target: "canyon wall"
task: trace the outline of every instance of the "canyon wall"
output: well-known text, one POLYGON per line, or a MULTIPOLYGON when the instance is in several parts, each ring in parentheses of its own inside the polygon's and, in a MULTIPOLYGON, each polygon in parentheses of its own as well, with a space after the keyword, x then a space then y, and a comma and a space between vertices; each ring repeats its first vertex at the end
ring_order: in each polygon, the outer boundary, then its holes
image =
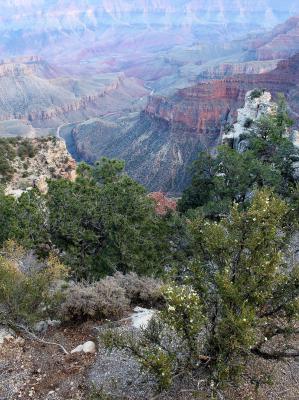
POLYGON ((42 69, 39 62, 21 63, 3 62, 0 66, 0 121, 19 119, 28 120, 34 127, 56 127, 62 123, 86 119, 94 116, 118 111, 123 108, 130 107, 134 102, 149 93, 136 78, 128 78, 123 74, 110 74, 82 79, 67 78, 47 79, 37 75, 36 71, 42 69))
POLYGON ((299 119, 299 53, 289 60, 281 61, 275 70, 263 74, 239 75, 230 78, 200 83, 195 86, 181 90, 169 98, 152 96, 149 100, 146 110, 140 116, 139 120, 123 139, 118 141, 114 154, 127 160, 127 170, 135 178, 143 183, 151 190, 157 190, 175 194, 180 193, 188 184, 190 177, 189 167, 201 150, 213 151, 220 142, 225 125, 235 122, 238 109, 244 104, 245 94, 250 90, 257 88, 266 89, 275 97, 277 93, 281 92, 285 94, 289 105, 291 114, 298 125, 299 119))

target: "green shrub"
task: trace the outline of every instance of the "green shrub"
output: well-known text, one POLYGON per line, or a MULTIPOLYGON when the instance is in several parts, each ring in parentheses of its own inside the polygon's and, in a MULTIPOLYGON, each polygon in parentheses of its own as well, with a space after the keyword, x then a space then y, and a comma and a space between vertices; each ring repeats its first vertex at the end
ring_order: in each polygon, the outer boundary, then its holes
POLYGON ((161 389, 170 384, 173 376, 179 372, 190 373, 209 367, 211 379, 219 385, 236 378, 240 373, 248 357, 255 355, 269 360, 291 355, 286 350, 292 351, 292 346, 288 347, 288 337, 295 332, 299 307, 298 299, 299 289, 299 268, 287 265, 282 251, 287 245, 287 204, 267 190, 262 190, 255 195, 248 210, 243 211, 236 205, 232 208, 229 216, 217 222, 210 221, 199 215, 189 222, 194 245, 194 259, 182 268, 180 280, 186 283, 165 288, 164 295, 166 307, 149 326, 136 338, 129 334, 108 332, 103 335, 104 341, 109 348, 129 349, 141 364, 145 368, 156 376, 161 389), (284 337, 284 350, 276 352, 275 339, 280 336, 284 337))
POLYGON ((56 311, 57 303, 60 299, 60 293, 55 288, 55 283, 66 276, 66 270, 59 262, 56 257, 52 256, 45 262, 40 263, 33 257, 13 242, 9 241, 1 251, 0 260, 0 302, 2 306, 0 314, 0 318, 6 323, 18 323, 31 324, 47 316, 56 311))
POLYGON ((167 389, 171 384, 173 376, 181 365, 176 362, 177 360, 176 354, 177 348, 171 345, 173 335, 173 331, 167 331, 159 319, 154 318, 150 322, 148 326, 141 335, 133 331, 124 331, 108 329, 102 332, 100 338, 104 345, 109 349, 117 348, 129 352, 137 360, 144 371, 148 372, 154 376, 157 382, 160 391, 167 389))
POLYGON ((246 149, 240 154, 237 150, 231 149, 227 146, 219 146, 216 158, 204 152, 200 153, 193 165, 193 175, 191 185, 184 191, 181 199, 178 204, 180 211, 186 211, 200 207, 205 215, 215 218, 227 214, 232 204, 236 202, 245 206, 249 196, 256 188, 269 187, 288 201, 296 183, 294 176, 294 159, 299 156, 299 151, 292 142, 288 134, 292 122, 288 115, 284 99, 280 95, 277 111, 274 115, 264 116, 256 122, 253 130, 239 138, 247 140, 246 149))
POLYGON ((253 120, 250 118, 246 118, 245 122, 244 123, 244 128, 248 128, 247 129, 251 127, 253 123, 253 120))
POLYGON ((37 150, 29 140, 23 139, 19 144, 17 148, 17 155, 23 160, 26 158, 32 158, 36 155, 37 151, 37 150))
POLYGON ((153 201, 149 199, 144 188, 126 175, 119 173, 124 163, 110 162, 106 161, 93 168, 85 165, 80 165, 78 179, 74 182, 64 180, 50 181, 48 195, 49 221, 48 226, 52 241, 64 254, 64 262, 72 268, 76 277, 89 280, 98 279, 117 270, 126 273, 130 271, 150 275, 154 272, 161 272, 166 259, 170 257, 168 235, 168 228, 163 219, 156 215, 153 201))
POLYGON ((113 277, 108 277, 92 284, 83 283, 79 283, 72 285, 66 290, 65 299, 61 307, 61 312, 62 318, 66 320, 77 319, 81 320, 86 318, 97 319, 115 319, 121 317, 129 308, 129 300, 125 295, 125 290, 119 286, 113 277))
POLYGON ((263 94, 266 91, 261 89, 260 89, 256 89, 252 91, 250 95, 251 100, 253 100, 257 98, 260 98, 263 94))
POLYGON ((135 273, 131 272, 127 274, 123 274, 118 272, 113 276, 119 286, 125 290, 126 296, 130 301, 130 305, 142 305, 151 307, 159 305, 163 301, 162 288, 162 282, 158 279, 153 278, 144 276, 139 276, 135 273))
POLYGON ((14 168, 13 168, 12 164, 16 156, 16 152, 14 146, 6 139, 0 139, 0 183, 4 183, 9 182, 14 172, 14 168))

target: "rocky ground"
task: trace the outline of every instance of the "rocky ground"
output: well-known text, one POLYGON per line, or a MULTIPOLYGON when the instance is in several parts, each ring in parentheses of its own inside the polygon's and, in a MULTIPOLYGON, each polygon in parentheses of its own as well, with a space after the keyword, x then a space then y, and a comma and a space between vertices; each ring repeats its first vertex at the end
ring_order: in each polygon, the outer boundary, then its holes
MULTIPOLYGON (((64 400, 87 399, 86 395, 85 380, 86 372, 95 361, 95 355, 78 353, 66 355, 58 347, 44 344, 39 342, 26 339, 24 340, 12 340, 4 343, 0 348, 0 400, 30 399, 51 400, 64 400)), ((84 324, 80 326, 55 329, 49 331, 46 336, 47 340, 60 343, 64 345, 66 349, 71 350, 83 341, 83 342, 94 337, 91 324, 84 324)))
MULTIPOLYGON (((140 371, 136 362, 123 352, 117 351, 110 353, 105 350, 97 343, 99 347, 96 354, 86 354, 82 353, 66 354, 58 347, 26 338, 18 337, 0 344, 0 400, 26 400, 30 399, 41 400, 108 400, 112 399, 133 400, 166 400, 210 399, 211 393, 204 383, 203 376, 182 378, 178 376, 170 393, 156 395, 154 382, 150 377, 140 371), (110 396, 105 397, 102 392, 109 392, 110 396)), ((293 400, 298 399, 299 387, 299 361, 290 361, 286 363, 256 360, 251 361, 248 365, 244 375, 245 381, 238 389, 232 386, 226 389, 225 393, 219 395, 219 399, 232 400, 293 400), (270 372, 272 376, 271 381, 269 377, 270 372)), ((80 325, 70 325, 62 327, 49 329, 43 340, 62 344, 68 352, 80 344, 90 340, 97 341, 99 323, 86 322, 80 325)))

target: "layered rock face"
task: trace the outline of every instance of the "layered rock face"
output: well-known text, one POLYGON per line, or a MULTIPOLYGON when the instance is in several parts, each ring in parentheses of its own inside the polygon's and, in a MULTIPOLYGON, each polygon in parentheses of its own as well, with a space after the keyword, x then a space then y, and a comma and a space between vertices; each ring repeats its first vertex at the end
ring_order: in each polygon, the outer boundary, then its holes
POLYGON ((237 74, 256 74, 265 73, 273 70, 277 67, 279 60, 273 59, 266 61, 254 61, 239 63, 225 63, 217 65, 213 65, 206 68, 196 76, 198 80, 216 80, 225 78, 233 76, 237 74))
POLYGON ((248 55, 251 59, 262 60, 284 59, 292 56, 299 52, 299 16, 288 19, 285 23, 278 26, 271 31, 263 35, 259 35, 255 38, 249 41, 247 51, 248 51, 248 55))
POLYGON ((42 138, 40 139, 26 139, 26 142, 18 141, 13 142, 17 152, 11 164, 14 172, 10 180, 6 186, 5 193, 9 195, 19 196, 22 192, 36 186, 42 193, 47 193, 47 184, 46 180, 50 178, 54 179, 61 178, 72 180, 76 179, 76 163, 67 150, 64 142, 55 138, 42 138), (23 142, 32 147, 31 156, 22 157, 18 151, 23 142))
POLYGON ((53 66, 38 56, 23 56, 9 59, 4 59, 0 61, 0 77, 11 76, 34 75, 47 79, 56 78, 63 72, 53 66))
POLYGON ((24 119, 29 121, 34 127, 56 127, 64 122, 69 122, 107 113, 128 107, 138 99, 146 95, 148 91, 144 88, 140 82, 133 78, 128 78, 121 74, 107 74, 93 78, 80 79, 66 78, 48 79, 36 75, 37 63, 2 63, 0 67, 0 120, 24 119))
MULTIPOLYGON (((203 82, 195 86, 179 90, 171 97, 155 96, 150 96, 146 109, 138 116, 117 126, 97 122, 89 125, 89 134, 84 127, 74 133, 77 149, 84 156, 93 161, 103 155, 120 158, 126 160, 126 168, 130 175, 148 187, 149 191, 160 191, 177 195, 187 186, 190 175, 189 166, 197 157, 199 151, 206 150, 213 151, 220 142, 225 125, 236 122, 238 108, 242 107, 247 92, 256 88, 267 89, 274 97, 279 92, 283 92, 286 96, 295 120, 299 121, 299 54, 290 59, 279 63, 275 70, 263 74, 237 75, 226 79, 203 82), (119 129, 117 139, 114 132, 119 129), (107 141, 107 137, 112 137, 111 141, 107 141)), ((264 94, 261 100, 255 100, 263 102, 268 95, 264 94)))
POLYGON ((257 88, 266 89, 274 95, 280 92, 284 93, 287 97, 290 106, 293 111, 297 112, 299 104, 297 96, 299 89, 299 53, 287 60, 280 61, 275 69, 269 72, 260 74, 236 75, 225 79, 199 83, 199 84, 179 91, 170 98, 154 97, 150 98, 146 111, 150 115, 156 116, 165 120, 171 123, 181 123, 185 125, 187 129, 191 129, 199 133, 204 133, 211 132, 217 133, 220 126, 231 118, 235 116, 236 109, 243 103, 246 93, 250 90, 257 88))

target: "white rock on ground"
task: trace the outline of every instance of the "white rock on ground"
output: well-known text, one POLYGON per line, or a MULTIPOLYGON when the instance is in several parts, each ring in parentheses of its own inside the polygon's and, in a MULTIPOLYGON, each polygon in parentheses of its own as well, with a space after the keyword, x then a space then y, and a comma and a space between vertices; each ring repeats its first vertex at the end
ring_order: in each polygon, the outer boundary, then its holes
POLYGON ((81 352, 83 351, 83 345, 82 344, 78 346, 70 352, 72 353, 70 354, 81 352))
POLYGON ((96 344, 92 341, 88 341, 78 346, 74 349, 71 352, 71 354, 84 352, 85 353, 92 353, 90 354, 96 353, 96 344))
POLYGON ((146 328, 148 324, 156 312, 157 311, 149 309, 138 307, 137 306, 134 310, 134 315, 133 313, 131 317, 132 325, 135 329, 146 328))
POLYGON ((4 343, 7 340, 13 340, 15 337, 15 332, 12 330, 8 328, 4 327, 0 327, 0 345, 4 343))
POLYGON ((83 352, 86 353, 95 353, 96 351, 96 346, 94 342, 92 341, 87 341, 87 342, 83 344, 83 352))

